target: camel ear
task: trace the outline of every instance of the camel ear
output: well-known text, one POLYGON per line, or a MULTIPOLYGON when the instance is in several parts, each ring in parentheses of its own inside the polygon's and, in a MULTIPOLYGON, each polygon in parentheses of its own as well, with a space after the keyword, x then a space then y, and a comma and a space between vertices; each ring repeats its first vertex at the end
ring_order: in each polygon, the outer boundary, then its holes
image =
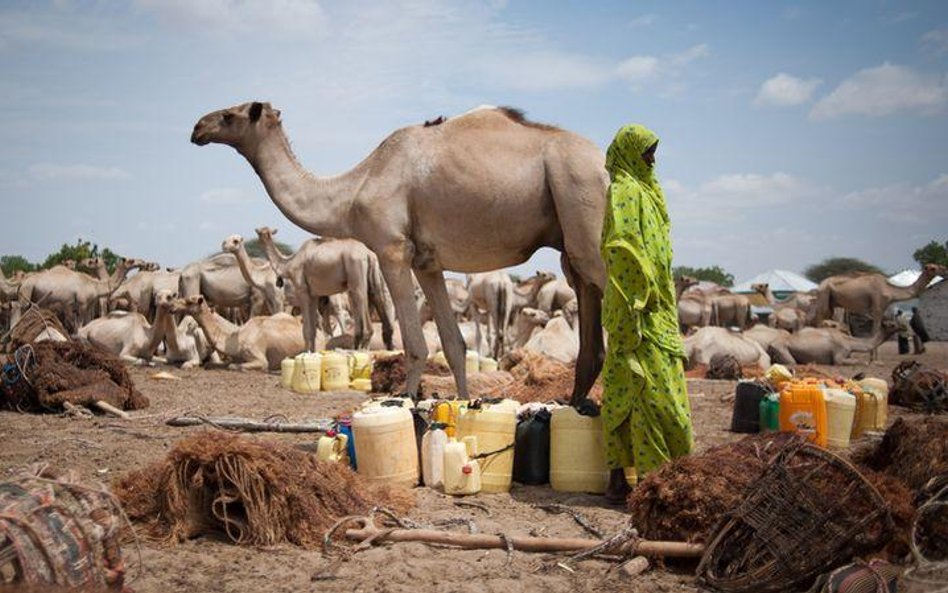
POLYGON ((248 113, 250 121, 254 122, 258 121, 262 113, 263 109, 263 104, 259 102, 253 102, 250 108, 248 113))
POLYGON ((276 235, 278 231, 278 229, 274 228, 269 230, 271 235, 276 235))

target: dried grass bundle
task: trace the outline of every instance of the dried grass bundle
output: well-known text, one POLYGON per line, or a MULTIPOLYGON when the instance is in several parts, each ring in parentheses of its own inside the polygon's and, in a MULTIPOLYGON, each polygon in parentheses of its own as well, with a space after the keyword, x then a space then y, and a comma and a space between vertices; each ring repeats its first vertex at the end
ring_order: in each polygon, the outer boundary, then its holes
POLYGON ((211 533, 222 533, 235 543, 266 546, 286 541, 307 548, 319 545, 324 531, 342 516, 364 514, 374 506, 384 506, 402 513, 413 505, 413 494, 403 488, 373 486, 342 464, 320 461, 310 454, 282 444, 214 431, 205 433, 180 441, 163 461, 124 477, 113 487, 131 519, 144 524, 147 536, 174 541, 211 533))

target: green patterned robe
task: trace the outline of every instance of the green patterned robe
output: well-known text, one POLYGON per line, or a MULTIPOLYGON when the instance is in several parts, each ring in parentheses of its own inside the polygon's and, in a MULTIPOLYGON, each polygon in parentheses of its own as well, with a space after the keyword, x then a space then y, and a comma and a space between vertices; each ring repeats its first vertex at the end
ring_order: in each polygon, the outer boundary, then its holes
POLYGON ((634 467, 640 477, 671 459, 690 453, 693 445, 689 405, 682 361, 684 354, 678 327, 676 296, 671 270, 672 252, 669 234, 670 224, 663 193, 651 167, 642 159, 642 153, 659 140, 655 134, 643 126, 628 125, 620 129, 607 152, 606 166, 612 179, 603 230, 602 253, 609 274, 603 302, 603 327, 608 331, 608 346, 603 372, 604 387, 602 413, 605 433, 606 458, 610 469, 634 467))

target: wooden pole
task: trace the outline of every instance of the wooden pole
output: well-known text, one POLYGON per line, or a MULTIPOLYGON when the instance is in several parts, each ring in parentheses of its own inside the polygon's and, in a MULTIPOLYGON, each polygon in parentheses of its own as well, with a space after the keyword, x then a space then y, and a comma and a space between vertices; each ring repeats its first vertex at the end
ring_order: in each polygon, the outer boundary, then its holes
POLYGON ((113 406, 105 401, 95 401, 94 406, 106 413, 111 415, 117 417, 124 419, 129 419, 131 416, 126 412, 113 406))
POLYGON ((201 426, 205 425, 223 429, 245 432, 309 433, 324 433, 332 427, 332 420, 322 419, 312 423, 301 424, 297 423, 261 422, 241 418, 219 417, 199 417, 185 416, 170 419, 165 423, 170 426, 181 427, 201 426))
MULTIPOLYGON (((363 541, 373 537, 374 542, 386 541, 391 542, 420 542, 447 545, 468 549, 507 549, 504 539, 497 535, 453 533, 435 530, 419 529, 379 529, 372 526, 360 529, 348 529, 345 533, 347 540, 363 541)), ((530 552, 579 552, 591 549, 601 544, 601 541, 581 538, 547 538, 523 536, 510 536, 505 539, 516 550, 530 552)), ((676 542, 636 540, 622 547, 622 552, 642 556, 658 556, 684 558, 699 558, 704 554, 704 545, 676 542)))

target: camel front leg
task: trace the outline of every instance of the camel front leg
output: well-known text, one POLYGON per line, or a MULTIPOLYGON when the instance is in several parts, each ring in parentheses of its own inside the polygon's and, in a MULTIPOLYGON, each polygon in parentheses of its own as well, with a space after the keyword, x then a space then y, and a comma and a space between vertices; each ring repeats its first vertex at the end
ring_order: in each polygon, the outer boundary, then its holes
POLYGON ((465 343, 461 332, 457 324, 447 291, 442 272, 438 271, 416 271, 416 275, 421 286, 433 311, 436 323, 444 352, 455 379, 459 398, 464 399, 469 398, 466 382, 465 355, 465 343))
POLYGON ((354 286, 350 285, 348 292, 350 302, 355 323, 354 344, 356 349, 367 349, 373 333, 374 333, 368 309, 367 287, 364 280, 354 286))
POLYGON ((402 336, 403 345, 405 350, 407 371, 406 392, 416 399, 428 352, 414 295, 414 287, 409 263, 411 258, 404 247, 390 249, 378 254, 383 276, 391 292, 402 336))
POLYGON ((315 352, 315 341, 317 326, 318 311, 317 310, 317 299, 306 297, 301 304, 302 330, 305 345, 308 352, 315 352))

